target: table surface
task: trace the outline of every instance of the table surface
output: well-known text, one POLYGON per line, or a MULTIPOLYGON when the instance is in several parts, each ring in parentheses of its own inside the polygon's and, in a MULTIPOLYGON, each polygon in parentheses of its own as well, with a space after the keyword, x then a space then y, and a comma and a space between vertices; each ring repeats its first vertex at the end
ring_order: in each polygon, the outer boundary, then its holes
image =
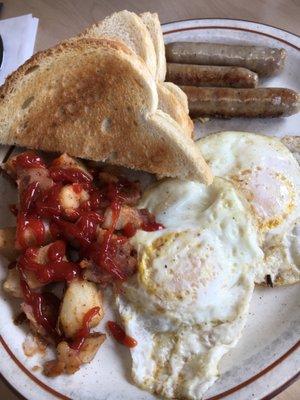
MULTIPOLYGON (((29 13, 39 18, 39 26, 36 44, 36 50, 40 50, 53 45, 58 41, 71 36, 83 30, 86 26, 99 20, 115 11, 126 9, 139 13, 145 11, 157 12, 162 23, 189 18, 230 18, 250 20, 272 25, 300 35, 300 0, 189 0, 140 0, 136 1, 124 0, 46 0, 10 0, 4 2, 1 18, 7 18, 29 13)), ((276 400, 298 400, 300 396, 300 380, 276 397, 276 400)), ((17 400, 16 396, 0 381, 0 399, 7 400, 17 400)))

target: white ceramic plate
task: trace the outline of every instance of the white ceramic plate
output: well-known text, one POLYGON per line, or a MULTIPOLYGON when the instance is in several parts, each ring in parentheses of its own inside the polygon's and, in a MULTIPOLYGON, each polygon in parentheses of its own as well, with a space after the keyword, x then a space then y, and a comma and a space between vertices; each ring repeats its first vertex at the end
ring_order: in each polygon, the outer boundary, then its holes
MULTIPOLYGON (((224 358, 221 364, 221 377, 206 395, 205 399, 213 400, 224 399, 229 400, 270 399, 294 381, 299 373, 300 361, 299 339, 300 335, 300 311, 299 300, 300 285, 273 289, 263 288, 256 288, 250 309, 248 321, 242 338, 235 349, 224 358)), ((0 288, 0 371, 4 378, 21 394, 27 399, 42 400, 62 399, 85 400, 148 400, 156 398, 130 384, 130 359, 127 349, 117 344, 109 337, 93 361, 74 375, 48 379, 32 368, 50 358, 49 353, 44 360, 36 357, 26 358, 21 347, 25 336, 23 329, 13 324, 14 306, 0 288)), ((174 22, 163 26, 166 42, 181 40, 255 44, 285 48, 288 55, 286 68, 279 77, 263 82, 267 86, 278 86, 289 87, 300 91, 300 76, 298 71, 300 62, 300 38, 292 34, 269 26, 243 21, 216 19, 206 19, 174 22)), ((199 137, 214 131, 227 130, 244 130, 280 136, 300 134, 300 115, 285 119, 263 120, 212 120, 206 124, 197 124, 197 133, 199 137)), ((7 205, 13 202, 16 195, 15 189, 0 176, 0 227, 14 222, 9 214, 7 205)), ((113 312, 107 302, 106 309, 106 319, 113 319, 113 312)), ((1 259, 0 280, 5 276, 5 260, 1 259)), ((1 161, 7 152, 7 148, 1 147, 0 152, 1 161)), ((105 326, 103 321, 100 328, 105 326)))

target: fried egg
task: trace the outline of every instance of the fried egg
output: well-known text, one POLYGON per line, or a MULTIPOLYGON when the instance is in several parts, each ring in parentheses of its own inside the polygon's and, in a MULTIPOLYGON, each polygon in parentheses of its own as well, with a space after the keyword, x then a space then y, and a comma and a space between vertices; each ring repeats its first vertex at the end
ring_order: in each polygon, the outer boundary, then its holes
POLYGON ((210 187, 197 183, 171 179, 160 182, 145 192, 139 204, 139 208, 146 208, 155 215, 157 221, 164 225, 164 229, 153 232, 138 231, 131 241, 137 252, 138 262, 138 272, 123 285, 122 292, 116 297, 117 307, 127 334, 137 340, 137 346, 131 349, 132 361, 132 378, 139 387, 167 398, 186 399, 199 399, 218 377, 218 365, 224 354, 237 343, 244 326, 249 304, 254 287, 254 276, 263 256, 257 231, 248 203, 240 197, 232 184, 220 178, 216 178, 210 187))
POLYGON ((264 283, 267 275, 271 276, 271 280, 275 285, 290 284, 300 281, 299 243, 300 239, 300 167, 293 155, 278 139, 256 134, 241 132, 223 132, 214 134, 198 141, 197 145, 216 176, 222 177, 230 180, 249 202, 258 222, 259 230, 263 238, 263 248, 265 255, 265 259, 256 278, 256 283, 264 283))

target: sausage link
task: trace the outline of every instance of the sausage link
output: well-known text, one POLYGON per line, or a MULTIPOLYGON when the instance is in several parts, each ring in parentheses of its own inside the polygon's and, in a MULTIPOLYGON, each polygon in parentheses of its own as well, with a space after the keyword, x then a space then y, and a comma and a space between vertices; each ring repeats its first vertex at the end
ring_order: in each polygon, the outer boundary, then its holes
POLYGON ((211 43, 189 42, 174 42, 166 45, 166 57, 168 62, 176 63, 223 66, 235 66, 244 67, 257 73, 261 76, 271 76, 280 72, 284 66, 286 55, 286 51, 281 48, 271 48, 259 46, 251 46, 231 45, 211 43))
POLYGON ((223 88, 204 88, 189 86, 181 86, 182 90, 187 94, 190 113, 191 117, 211 117, 211 116, 224 118, 239 117, 275 117, 288 116, 299 112, 299 95, 295 91, 284 88, 265 88, 245 89, 223 88))
POLYGON ((166 80, 174 83, 178 85, 182 85, 204 87, 226 87, 249 88, 253 88, 257 86, 258 82, 258 75, 255 73, 245 68, 239 67, 208 66, 188 64, 168 63, 167 66, 167 73, 166 80))

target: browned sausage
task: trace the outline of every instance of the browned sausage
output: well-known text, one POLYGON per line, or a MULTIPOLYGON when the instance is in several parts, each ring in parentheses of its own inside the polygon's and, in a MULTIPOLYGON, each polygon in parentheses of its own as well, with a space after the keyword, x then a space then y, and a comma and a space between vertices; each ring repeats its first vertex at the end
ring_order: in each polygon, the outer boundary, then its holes
POLYGON ((238 117, 275 117, 288 116, 299 112, 299 95, 293 90, 282 88, 265 88, 245 89, 223 88, 204 88, 189 86, 181 86, 182 90, 187 94, 191 118, 214 116, 225 118, 238 117))
POLYGON ((167 63, 167 72, 166 81, 170 81, 178 85, 196 86, 203 87, 227 87, 250 88, 256 87, 258 83, 258 78, 257 74, 245 68, 239 67, 208 66, 190 64, 167 63))
POLYGON ((189 64, 228 66, 238 66, 247 68, 257 73, 262 76, 270 76, 280 72, 283 68, 286 56, 285 50, 281 48, 271 48, 259 46, 251 46, 231 45, 211 43, 189 42, 174 42, 166 45, 166 57, 168 62, 176 63, 189 64))

